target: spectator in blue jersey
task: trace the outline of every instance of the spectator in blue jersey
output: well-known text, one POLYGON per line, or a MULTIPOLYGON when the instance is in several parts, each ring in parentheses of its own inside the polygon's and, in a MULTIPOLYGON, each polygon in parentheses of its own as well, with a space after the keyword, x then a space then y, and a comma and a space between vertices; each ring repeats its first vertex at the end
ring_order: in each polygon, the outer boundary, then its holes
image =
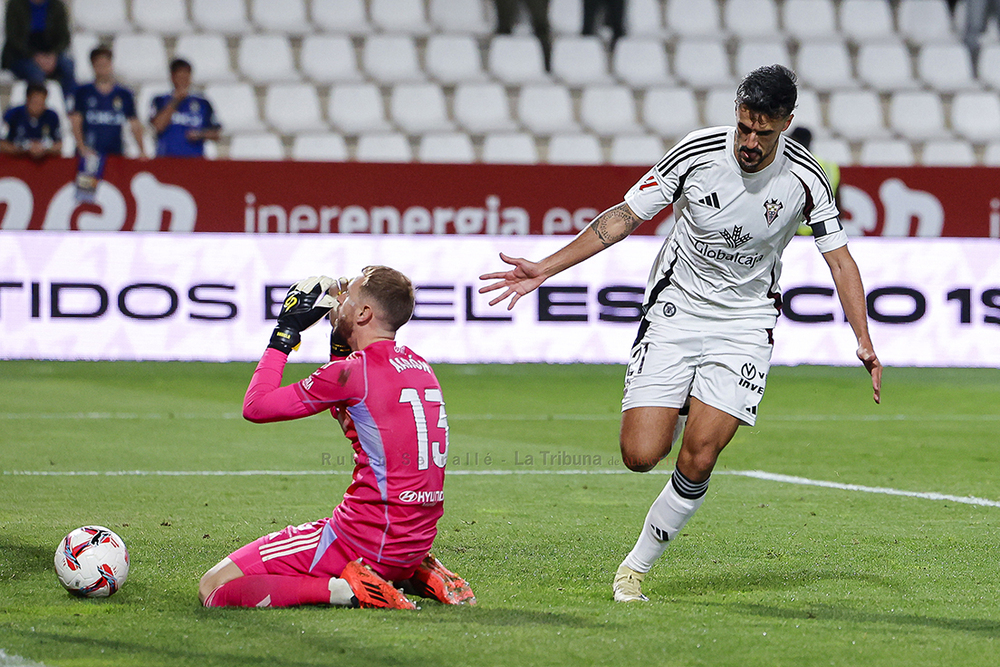
POLYGON ((66 54, 70 43, 70 34, 68 12, 63 0, 8 0, 5 16, 5 40, 0 64, 21 79, 31 83, 44 83, 47 78, 59 80, 65 97, 76 88, 74 61, 66 54))
POLYGON ((153 100, 150 121, 157 134, 156 156, 204 157, 204 144, 206 140, 219 140, 221 128, 210 102, 203 97, 191 93, 192 67, 188 61, 178 58, 171 62, 170 71, 174 92, 158 96, 153 100))
POLYGON ((0 153, 7 155, 30 157, 37 160, 41 160, 52 155, 60 155, 62 146, 60 122, 56 112, 46 107, 48 91, 43 83, 32 83, 28 85, 25 105, 8 109, 3 118, 7 129, 0 143, 0 153))
POLYGON ((100 46, 91 51, 90 58, 95 75, 94 83, 79 86, 68 102, 71 125, 80 155, 123 155, 123 127, 128 124, 139 148, 141 159, 148 159, 143 143, 143 127, 137 116, 132 92, 115 81, 112 63, 112 51, 107 46, 100 46))

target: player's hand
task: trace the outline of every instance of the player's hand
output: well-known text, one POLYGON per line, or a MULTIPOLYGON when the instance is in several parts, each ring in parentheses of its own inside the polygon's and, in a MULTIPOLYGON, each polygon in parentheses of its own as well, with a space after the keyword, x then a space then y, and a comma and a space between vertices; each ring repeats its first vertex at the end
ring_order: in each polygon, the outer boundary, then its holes
POLYGON ((509 297, 512 297, 506 309, 511 310, 520 298, 534 290, 546 280, 548 276, 544 275, 539 264, 522 258, 511 258, 500 252, 501 260, 513 266, 511 270, 480 275, 480 280, 494 280, 498 281, 478 289, 480 294, 501 289, 506 289, 503 293, 490 301, 489 305, 493 306, 503 301, 509 297))
POLYGON ((872 378, 873 394, 874 401, 878 404, 880 403, 881 381, 883 367, 876 355, 871 344, 867 342, 862 342, 857 349, 857 355, 871 375, 872 378))
POLYGON ((287 354, 298 347, 301 341, 301 333, 318 322, 337 304, 336 297, 329 293, 329 288, 337 282, 333 279, 325 276, 316 277, 314 276, 298 282, 290 288, 283 303, 276 326, 270 340, 268 347, 274 348, 287 354))

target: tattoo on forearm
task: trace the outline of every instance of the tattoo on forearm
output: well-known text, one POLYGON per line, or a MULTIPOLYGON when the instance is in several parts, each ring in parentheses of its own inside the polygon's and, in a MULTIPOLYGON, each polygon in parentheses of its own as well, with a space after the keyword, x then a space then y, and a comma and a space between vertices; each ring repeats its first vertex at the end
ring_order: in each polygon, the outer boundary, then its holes
POLYGON ((630 210, 622 204, 604 212, 592 221, 590 227, 604 246, 609 247, 627 237, 641 224, 642 220, 633 215, 630 210))

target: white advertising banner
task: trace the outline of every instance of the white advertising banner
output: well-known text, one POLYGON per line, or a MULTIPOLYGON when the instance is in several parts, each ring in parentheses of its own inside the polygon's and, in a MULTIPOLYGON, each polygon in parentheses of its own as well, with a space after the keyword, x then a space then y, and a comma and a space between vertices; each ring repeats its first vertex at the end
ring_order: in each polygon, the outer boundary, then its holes
MULTIPOLYGON (((513 311, 487 306, 488 296, 477 294, 479 274, 504 269, 497 253, 538 259, 562 246, 566 239, 537 237, 277 236, 221 234, 6 232, 0 233, 0 359, 257 360, 265 347, 288 285, 308 275, 355 275, 368 264, 387 264, 409 275, 418 289, 415 319, 400 331, 400 340, 433 362, 626 362, 636 331, 646 278, 661 240, 634 237, 563 273, 521 301, 513 311)), ((853 240, 849 246, 864 276, 877 352, 887 365, 954 366, 1000 366, 1000 241, 985 239, 862 239, 853 240)), ((836 298, 829 270, 810 239, 796 238, 785 252, 782 282, 786 306, 775 330, 774 364, 855 364, 855 340, 836 298)), ((302 347, 292 359, 318 363, 327 359, 328 326, 324 322, 304 334, 302 347)))

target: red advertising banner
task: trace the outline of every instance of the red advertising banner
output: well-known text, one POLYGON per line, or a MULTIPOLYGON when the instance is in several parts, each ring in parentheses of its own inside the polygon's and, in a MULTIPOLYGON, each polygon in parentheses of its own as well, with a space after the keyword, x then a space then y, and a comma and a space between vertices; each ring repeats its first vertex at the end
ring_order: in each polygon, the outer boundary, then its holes
MULTIPOLYGON (((76 161, 56 158, 43 163, 0 157, 0 230, 164 231, 177 232, 519 235, 577 234, 599 212, 622 201, 623 194, 644 174, 644 168, 607 166, 390 164, 214 161, 171 159, 145 161, 109 158, 93 203, 78 203, 74 181, 76 161)), ((840 192, 845 227, 856 236, 1000 237, 1000 168, 884 168, 844 167, 840 192)), ((668 210, 635 232, 644 235, 665 234, 672 220, 668 210)))

